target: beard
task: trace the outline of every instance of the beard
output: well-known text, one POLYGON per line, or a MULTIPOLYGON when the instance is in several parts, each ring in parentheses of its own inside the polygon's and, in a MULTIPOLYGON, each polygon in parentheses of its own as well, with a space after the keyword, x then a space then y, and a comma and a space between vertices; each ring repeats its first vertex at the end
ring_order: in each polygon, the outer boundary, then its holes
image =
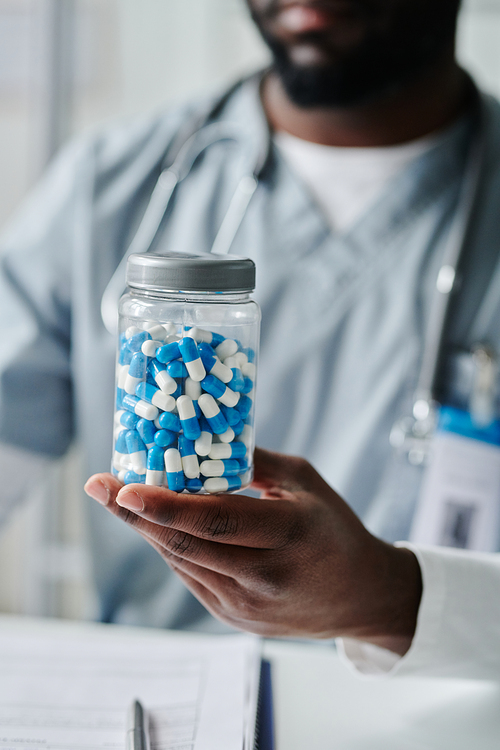
POLYGON ((388 22, 370 30, 355 48, 339 53, 330 47, 323 34, 313 32, 301 35, 299 42, 319 47, 323 51, 326 62, 319 64, 299 64, 292 60, 287 45, 276 37, 268 33, 256 13, 251 13, 261 34, 271 51, 273 60, 272 67, 279 77, 288 96, 294 104, 302 108, 325 107, 338 107, 360 105, 401 90, 433 67, 454 44, 458 11, 461 0, 438 0, 410 10, 406 2, 411 6, 410 0, 404 0, 402 9, 394 13, 388 22))

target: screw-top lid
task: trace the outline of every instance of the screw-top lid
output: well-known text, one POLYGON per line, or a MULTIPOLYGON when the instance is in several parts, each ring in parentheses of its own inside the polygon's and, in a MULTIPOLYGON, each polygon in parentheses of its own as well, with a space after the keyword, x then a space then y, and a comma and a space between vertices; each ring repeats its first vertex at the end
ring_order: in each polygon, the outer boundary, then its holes
POLYGON ((201 255, 174 253, 159 255, 149 254, 131 254, 127 261, 127 284, 131 287, 150 291, 193 292, 239 292, 252 291, 255 287, 255 264, 251 259, 230 255, 215 255, 207 254, 201 255))

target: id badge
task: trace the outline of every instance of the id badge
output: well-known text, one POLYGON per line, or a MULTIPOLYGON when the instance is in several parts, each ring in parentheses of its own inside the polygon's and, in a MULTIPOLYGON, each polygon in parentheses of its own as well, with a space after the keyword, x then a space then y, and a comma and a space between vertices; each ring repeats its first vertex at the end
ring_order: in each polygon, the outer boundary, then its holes
POLYGON ((410 541, 426 544, 489 552, 498 551, 500 519, 500 420, 496 420, 487 427, 478 427, 473 421, 469 413, 452 407, 445 406, 440 409, 437 428, 431 444, 429 463, 425 471, 410 535, 410 541))

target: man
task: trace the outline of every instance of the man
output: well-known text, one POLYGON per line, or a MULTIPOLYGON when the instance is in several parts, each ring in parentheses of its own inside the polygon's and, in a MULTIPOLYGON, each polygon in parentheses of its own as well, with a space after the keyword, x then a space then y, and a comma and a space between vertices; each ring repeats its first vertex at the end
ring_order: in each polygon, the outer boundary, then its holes
MULTIPOLYGON (((104 329, 99 314, 102 293, 134 236, 166 158, 169 163, 200 119, 229 125, 236 141, 218 141, 203 151, 179 186, 151 249, 209 252, 238 183, 249 170, 259 173, 260 182, 231 246, 234 253, 253 257, 257 267, 257 296, 264 312, 257 412, 257 443, 308 458, 377 535, 390 542, 408 537, 422 470, 394 460, 388 437, 393 424, 412 408, 433 291, 459 202, 468 156, 476 137, 475 88, 454 60, 454 34, 459 0, 400 0, 325 0, 319 3, 254 0, 249 7, 275 57, 272 71, 243 83, 214 105, 210 102, 104 133, 92 141, 75 145, 61 161, 5 241, 3 305, 9 304, 9 342, 2 351, 2 439, 20 448, 57 455, 64 451, 72 435, 71 414, 87 449, 89 473, 106 469, 110 448, 114 342, 104 329)), ((97 507, 89 515, 104 620, 181 627, 213 627, 201 608, 167 573, 160 556, 97 507)), ((459 307, 446 336, 455 356, 446 356, 448 376, 439 384, 445 402, 466 406, 469 394, 462 386, 470 358, 470 322, 475 323, 475 336, 499 348, 494 276, 497 260, 498 107, 485 100, 489 118, 487 134, 488 166, 466 262, 459 307)), ((404 570, 398 588, 405 589, 401 628, 366 633, 355 618, 346 630, 330 624, 300 631, 313 635, 357 635, 404 654, 411 640, 419 599, 420 571, 412 552, 373 544, 348 517, 346 533, 332 541, 335 557, 343 537, 346 556, 357 538, 391 569, 404 570)), ((267 468, 287 459, 260 458, 258 481, 266 485, 267 468)), ((298 633, 282 622, 274 629, 271 614, 259 632, 298 633)), ((279 468, 270 493, 291 493, 279 468)), ((230 618, 190 581, 190 587, 216 614, 230 618)), ((99 478, 110 509, 118 486, 99 478)), ((298 560, 315 550, 314 534, 308 536, 298 560)), ((292 608, 304 606, 294 590, 285 587, 292 608)), ((265 577, 259 552, 253 574, 265 577)), ((149 520, 168 522, 156 506, 149 520)), ((301 492, 312 474, 299 471, 301 492)), ((364 557, 352 553, 357 573, 364 557)), ((349 515, 335 499, 335 514, 349 515)), ((165 506, 176 501, 165 491, 165 506)))

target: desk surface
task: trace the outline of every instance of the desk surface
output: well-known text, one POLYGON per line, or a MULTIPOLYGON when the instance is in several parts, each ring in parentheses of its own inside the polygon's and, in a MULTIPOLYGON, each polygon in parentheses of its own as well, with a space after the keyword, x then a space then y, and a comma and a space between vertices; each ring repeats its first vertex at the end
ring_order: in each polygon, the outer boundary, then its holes
POLYGON ((352 673, 341 663, 333 650, 321 645, 306 645, 267 641, 264 650, 273 663, 273 682, 277 731, 277 750, 491 750, 500 748, 500 685, 483 682, 416 678, 364 679, 352 673))
MULTIPOLYGON (((332 647, 321 644, 305 644, 270 640, 265 642, 264 653, 272 662, 277 750, 491 750, 500 748, 500 685, 469 681, 405 678, 365 680, 351 673, 340 661, 332 647)), ((102 628, 111 629, 119 626, 112 626, 0 616, 0 637, 3 628, 15 628, 35 632, 39 629, 85 631, 91 637, 102 628)), ((147 629, 121 628, 133 637, 161 638, 161 631, 147 629)))

